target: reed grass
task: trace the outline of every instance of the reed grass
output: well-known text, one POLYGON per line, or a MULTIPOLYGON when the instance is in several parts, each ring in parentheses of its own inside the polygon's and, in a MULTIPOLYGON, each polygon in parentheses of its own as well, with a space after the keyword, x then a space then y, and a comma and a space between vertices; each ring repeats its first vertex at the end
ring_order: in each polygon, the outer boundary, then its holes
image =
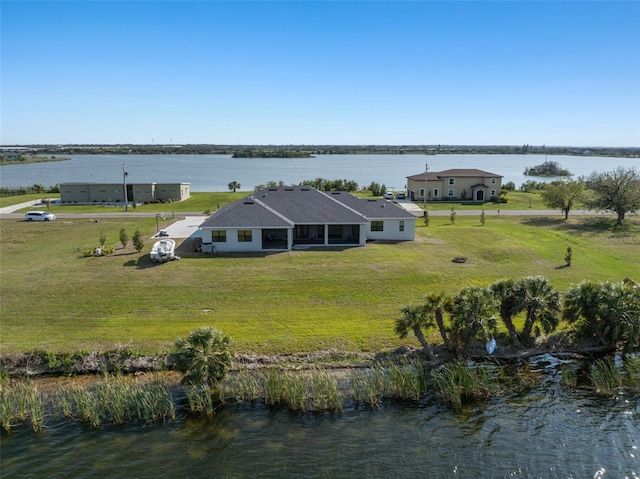
POLYGON ((464 402, 471 400, 486 400, 499 390, 497 378, 495 374, 488 366, 484 365, 467 364, 464 361, 456 360, 442 367, 440 371, 434 374, 434 378, 439 390, 441 398, 447 403, 454 407, 456 411, 460 410, 464 402))
POLYGON ((3 379, 0 383, 0 425, 7 433, 11 433, 12 428, 24 423, 28 415, 28 409, 30 389, 27 385, 21 382, 15 382, 3 379))
POLYGON ((381 401, 385 399, 418 401, 428 393, 431 381, 429 372, 419 360, 400 363, 379 364, 369 369, 355 372, 351 377, 352 396, 356 403, 362 403, 368 406, 375 407, 379 406, 381 401))
POLYGON ((224 381, 224 396, 237 402, 262 400, 266 406, 286 407, 295 412, 314 412, 341 411, 343 407, 343 397, 337 382, 333 375, 328 371, 318 368, 302 372, 276 368, 270 368, 265 370, 255 371, 243 370, 230 375, 228 379, 224 381))
POLYGON ((577 387, 578 381, 578 375, 575 369, 570 365, 565 364, 560 367, 561 379, 563 385, 567 388, 573 391, 577 387))
POLYGON ((219 395, 213 390, 207 386, 201 385, 191 385, 189 386, 185 386, 185 391, 189 405, 189 410, 193 413, 197 413, 212 418, 215 414, 215 412, 221 403, 219 395), (213 399, 217 396, 218 400, 213 399))
POLYGON ((624 358, 624 370, 626 375, 625 378, 624 383, 627 388, 633 392, 640 392, 640 357, 634 357, 628 356, 624 358))
POLYGON ((591 368, 590 375, 590 379, 591 385, 597 394, 610 397, 615 397, 622 386, 622 372, 616 365, 613 357, 607 357, 595 361, 591 368))

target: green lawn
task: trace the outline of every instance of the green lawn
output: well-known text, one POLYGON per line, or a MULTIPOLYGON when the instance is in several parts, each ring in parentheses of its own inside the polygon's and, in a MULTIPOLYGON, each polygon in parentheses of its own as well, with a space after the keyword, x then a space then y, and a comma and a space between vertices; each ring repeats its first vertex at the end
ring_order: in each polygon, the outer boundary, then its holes
MULTIPOLYGON (((189 199, 181 202, 148 204, 137 206, 135 210, 129 206, 129 211, 157 213, 158 212, 195 212, 200 213, 208 210, 213 211, 252 193, 245 191, 243 192, 220 192, 208 193, 198 192, 192 193, 189 199)), ((439 202, 430 202, 426 205, 428 210, 450 210, 452 206, 457 210, 495 210, 499 209, 506 210, 547 209, 540 197, 540 193, 527 193, 514 191, 508 194, 509 203, 497 204, 489 202, 482 205, 463 205, 459 203, 443 201, 439 202)), ((91 205, 68 205, 50 204, 49 212, 55 213, 89 213, 124 212, 124 206, 105 206, 101 204, 91 205)), ((0 198, 0 207, 28 201, 35 201, 45 197, 56 197, 60 195, 38 194, 0 198)), ((364 198, 372 198, 369 192, 360 192, 358 196, 364 198)), ((30 207, 19 211, 24 212, 34 209, 30 207)), ((416 202, 420 207, 424 205, 420 202, 416 202)))
POLYGON ((235 338, 235 351, 273 353, 334 349, 357 351, 375 351, 407 344, 418 345, 412 337, 401 341, 393 335, 393 322, 403 304, 420 301, 429 290, 454 292, 467 285, 486 285, 500 278, 537 274, 547 276, 560 291, 583 279, 621 280, 629 275, 637 280, 640 257, 640 218, 630 218, 624 228, 613 229, 613 220, 581 218, 575 219, 490 217, 483 228, 477 218, 459 217, 452 226, 446 218, 433 218, 428 228, 418 223, 416 241, 396 244, 370 243, 365 247, 340 250, 297 251, 262 255, 214 255, 181 252, 182 260, 159 265, 149 262, 150 238, 142 254, 120 248, 117 234, 123 226, 131 236, 137 227, 148 237, 155 232, 155 218, 101 219, 97 222, 61 219, 46 224, 11 220, 0 220, 0 294, 1 306, 0 353, 38 349, 61 351, 108 349, 127 344, 138 352, 167 352, 175 339, 202 325, 212 325, 235 338), (116 248, 116 256, 83 258, 80 251, 97 245, 101 231, 116 248), (567 245, 573 248, 573 267, 562 268, 567 245), (469 257, 467 265, 450 262, 456 255, 469 257))

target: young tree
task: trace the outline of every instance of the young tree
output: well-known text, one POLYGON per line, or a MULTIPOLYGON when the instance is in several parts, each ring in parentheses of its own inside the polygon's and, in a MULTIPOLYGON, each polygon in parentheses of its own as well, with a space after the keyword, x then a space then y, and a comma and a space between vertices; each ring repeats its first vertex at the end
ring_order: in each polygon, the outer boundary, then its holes
POLYGON ((101 230, 100 234, 99 241, 101 247, 105 247, 104 246, 106 242, 106 236, 104 232, 104 231, 101 230))
POLYGON ((541 194, 542 199, 549 208, 559 208, 565 215, 566 220, 570 212, 574 205, 582 201, 585 188, 583 180, 576 180, 566 181, 558 180, 546 184, 541 194))
POLYGON ((428 211, 425 210, 423 213, 423 220, 426 227, 428 227, 430 223, 430 219, 428 211))
POLYGON ((139 230, 136 230, 133 235, 132 238, 133 245, 137 252, 141 252, 144 247, 144 242, 142 238, 142 236, 139 230))
POLYGON ((125 229, 126 228, 121 228, 119 236, 120 241, 124 249, 127 246, 129 239, 128 235, 125 229))
POLYGON ((482 226, 484 226, 486 221, 485 215, 485 211, 483 208, 480 217, 480 222, 482 226))
POLYGON ((212 387, 224 378, 232 363, 232 356, 229 348, 232 341, 230 337, 223 334, 218 330, 212 327, 202 327, 190 332, 186 340, 181 338, 176 341, 173 356, 177 370, 183 374, 182 383, 190 385, 205 385, 212 387))
POLYGON ((241 186, 242 185, 238 182, 234 180, 228 184, 228 188, 229 190, 234 192, 235 193, 237 189, 239 189, 241 186))
POLYGON ((411 331, 421 344, 429 360, 433 360, 435 357, 431 347, 426 339, 422 330, 432 328, 435 324, 433 317, 428 315, 423 305, 410 305, 401 307, 401 315, 396 320, 395 327, 395 331, 401 339, 406 338, 411 331))
POLYGON ((572 262, 572 249, 569 245, 569 247, 567 247, 565 258, 565 265, 568 267, 570 267, 572 262))
POLYGON ((621 225, 625 217, 626 213, 630 213, 634 212, 640 208, 640 173, 634 168, 627 169, 620 167, 615 170, 609 172, 599 173, 595 172, 588 177, 586 185, 593 193, 593 198, 587 202, 588 206, 597 210, 609 210, 617 213, 617 225, 621 225))

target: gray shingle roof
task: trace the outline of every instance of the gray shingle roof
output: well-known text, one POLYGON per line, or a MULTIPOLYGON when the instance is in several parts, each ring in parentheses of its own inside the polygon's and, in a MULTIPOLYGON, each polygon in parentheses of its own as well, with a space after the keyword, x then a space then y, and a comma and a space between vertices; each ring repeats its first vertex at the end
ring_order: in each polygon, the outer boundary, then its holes
POLYGON ((331 192, 327 194, 333 198, 365 215, 369 220, 386 219, 415 219, 415 216, 404 209, 384 199, 361 199, 347 192, 331 192))
POLYGON ((274 211, 262 202, 251 197, 248 197, 230 204, 217 211, 204 222, 200 227, 209 228, 250 228, 254 227, 261 228, 283 228, 292 227, 295 225, 274 211))
POLYGON ((269 206, 296 224, 358 224, 367 223, 367 219, 357 212, 336 201, 329 196, 309 186, 293 186, 291 187, 266 188, 255 193, 255 197, 269 206))
POLYGON ((202 228, 283 228, 292 227, 297 224, 366 224, 369 220, 382 219, 415 219, 414 215, 388 201, 380 199, 360 199, 346 192, 322 192, 308 186, 295 186, 291 187, 266 188, 224 207, 217 211, 202 224, 202 228))

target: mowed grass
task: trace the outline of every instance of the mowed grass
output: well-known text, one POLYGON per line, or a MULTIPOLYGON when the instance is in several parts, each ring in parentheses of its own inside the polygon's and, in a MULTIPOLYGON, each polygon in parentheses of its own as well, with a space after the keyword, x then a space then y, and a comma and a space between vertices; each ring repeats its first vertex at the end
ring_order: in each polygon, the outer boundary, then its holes
MULTIPOLYGON (((212 212, 232 202, 250 195, 251 191, 238 191, 234 192, 192 192, 190 198, 181 202, 144 204, 135 208, 129 207, 128 212, 141 212, 156 213, 160 212, 171 213, 191 212, 200 213, 208 210, 212 212)), ((514 191, 508 194, 508 203, 499 204, 488 202, 481 205, 463 205, 458 202, 439 201, 427 203, 427 210, 434 211, 449 211, 453 205, 455 210, 475 210, 479 212, 483 209, 488 210, 524 210, 529 209, 540 210, 547 209, 539 193, 529 193, 514 191)), ((124 212, 126 208, 122 205, 84 204, 63 204, 51 203, 48 209, 51 213, 105 213, 124 212)), ((42 193, 4 198, 0 198, 0 207, 28 201, 37 201, 45 197, 56 198, 60 195, 42 193)), ((356 195, 362 198, 373 198, 369 191, 363 191, 356 195)), ((19 212, 25 212, 35 208, 47 209, 42 205, 20 209, 19 212)), ((424 203, 416 202, 416 204, 422 207, 424 203)))
POLYGON ((458 217, 452 226, 446 217, 434 217, 427 228, 418 219, 415 242, 393 243, 374 242, 360 248, 243 255, 179 252, 182 260, 154 265, 148 255, 155 229, 155 218, 101 219, 97 222, 61 219, 48 223, 32 223, 11 219, 0 220, 0 353, 41 349, 61 352, 111 349, 123 345, 144 353, 166 353, 177 339, 197 327, 210 324, 235 338, 234 351, 271 354, 332 349, 351 351, 380 351, 404 344, 419 345, 412 337, 400 341, 392 330, 401 305, 419 302, 430 291, 455 292, 468 285, 485 286, 500 278, 543 274, 561 291, 583 279, 614 280, 640 276, 640 219, 632 216, 622 228, 614 229, 612 219, 577 218, 564 221, 557 218, 488 217, 484 227, 477 218, 458 217), (119 246, 118 235, 123 226, 130 235, 139 228, 148 240, 142 254, 119 246), (101 231, 107 236, 107 244, 116 246, 115 256, 83 258, 81 251, 97 246, 101 231), (573 266, 563 267, 567 245, 573 248, 573 266), (468 257, 467 264, 452 263, 453 257, 468 257))

